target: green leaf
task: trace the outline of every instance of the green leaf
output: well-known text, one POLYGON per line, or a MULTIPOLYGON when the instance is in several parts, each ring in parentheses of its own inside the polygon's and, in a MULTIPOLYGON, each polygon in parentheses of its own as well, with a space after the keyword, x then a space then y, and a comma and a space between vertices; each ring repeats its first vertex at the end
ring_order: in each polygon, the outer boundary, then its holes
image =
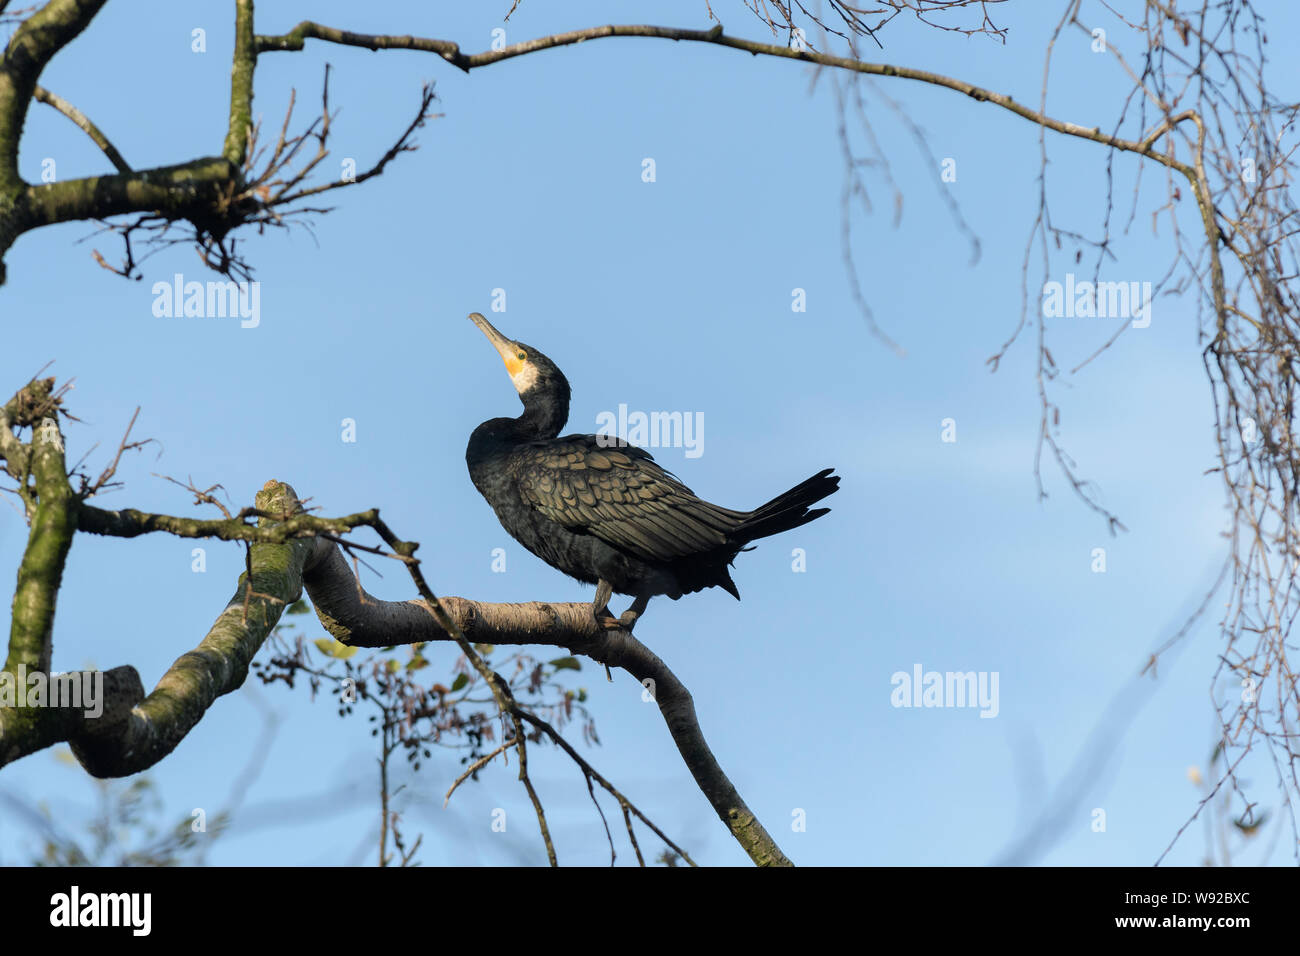
POLYGON ((339 659, 347 659, 357 653, 358 647, 345 645, 332 638, 319 638, 314 640, 315 646, 325 655, 339 659))
POLYGON ((495 648, 493 644, 481 643, 477 643, 473 646, 480 655, 487 656, 493 652, 495 648))
POLYGON ((581 671, 581 664, 575 657, 567 656, 548 661, 549 665, 554 667, 556 670, 571 669, 581 671))
POLYGON ((1268 812, 1261 812, 1253 821, 1247 822, 1244 816, 1233 821, 1234 825, 1245 835, 1253 835, 1265 822, 1268 817, 1268 812))
POLYGON ((387 663, 386 667, 389 673, 395 673, 401 666, 398 661, 390 659, 387 663))
POLYGON ((301 598, 286 608, 285 614, 304 614, 309 613, 310 608, 306 600, 301 598))
POLYGON ((429 662, 421 656, 414 656, 406 665, 406 671, 415 671, 423 668, 429 666, 429 662))
POLYGON ((469 676, 465 673, 459 673, 456 677, 451 687, 451 692, 459 691, 469 684, 469 676))

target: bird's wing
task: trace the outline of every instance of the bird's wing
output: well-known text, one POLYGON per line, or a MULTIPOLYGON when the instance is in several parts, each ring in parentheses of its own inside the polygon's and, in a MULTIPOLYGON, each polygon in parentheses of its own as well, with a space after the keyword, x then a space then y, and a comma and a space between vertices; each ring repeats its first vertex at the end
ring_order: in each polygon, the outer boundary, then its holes
POLYGON ((517 485, 525 502, 549 519, 573 531, 592 534, 619 549, 645 561, 664 562, 726 546, 729 534, 747 515, 704 502, 670 473, 659 466, 647 452, 634 446, 601 447, 596 436, 573 435, 523 446, 513 463, 517 485))

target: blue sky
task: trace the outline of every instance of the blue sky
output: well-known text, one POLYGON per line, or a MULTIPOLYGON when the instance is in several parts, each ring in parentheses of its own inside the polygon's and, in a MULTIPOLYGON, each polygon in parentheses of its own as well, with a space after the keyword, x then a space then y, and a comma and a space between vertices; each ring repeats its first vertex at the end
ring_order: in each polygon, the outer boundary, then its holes
MULTIPOLYGON (((1203 621, 1150 679, 1135 675, 1204 595, 1224 554, 1226 515, 1214 463, 1212 404, 1199 358, 1193 298, 1158 298, 1151 323, 1057 386, 1063 444, 1130 530, 1113 539, 1047 461, 1040 503, 1033 474, 1038 415, 1032 329, 991 374, 986 363, 1019 321, 1022 256, 1037 204, 1038 130, 1020 119, 957 94, 896 80, 882 85, 959 171, 950 185, 878 98, 868 101, 904 201, 897 228, 888 184, 868 172, 875 213, 854 218, 854 251, 867 301, 905 358, 873 338, 853 302, 839 247, 842 170, 832 89, 799 65, 691 44, 624 39, 531 55, 465 75, 428 55, 327 47, 261 58, 254 110, 274 129, 295 86, 301 120, 315 113, 324 63, 332 63, 333 162, 371 163, 414 114, 422 81, 435 80, 441 114, 382 178, 341 193, 313 231, 250 236, 244 248, 261 283, 261 323, 154 317, 152 282, 212 278, 184 245, 149 259, 142 282, 125 282, 94 265, 92 247, 116 262, 120 247, 85 223, 25 235, 7 256, 0 376, 9 392, 50 359, 59 378, 75 377, 68 452, 102 468, 137 404, 137 431, 162 447, 127 459, 102 506, 193 514, 188 496, 153 473, 221 484, 242 504, 269 478, 287 480, 329 515, 379 507, 398 534, 421 541, 425 572, 436 591, 492 601, 589 600, 592 593, 514 545, 469 481, 462 454, 474 425, 519 407, 499 360, 464 316, 475 310, 556 360, 574 386, 569 431, 595 431, 599 414, 619 407, 703 414, 704 454, 656 448, 656 458, 710 501, 751 508, 827 465, 843 476, 829 516, 739 557, 734 575, 744 600, 717 591, 653 603, 636 632, 689 686, 713 751, 753 810, 797 864, 983 864, 1002 859, 1052 808, 1060 818, 1032 863, 1149 865, 1197 806, 1187 768, 1205 763, 1215 740, 1217 628, 1203 621), (891 707, 892 674, 923 669, 999 673, 999 712, 891 707), (978 263, 945 208, 948 189, 982 243, 978 263), (358 441, 340 442, 342 419, 356 419, 358 441), (506 549, 507 573, 492 573, 492 549, 506 549), (792 289, 806 290, 807 311, 791 311, 792 289), (805 549, 807 571, 792 571, 792 548, 805 549), (490 313, 496 288, 506 289, 506 312, 490 313), (1106 548, 1106 573, 1091 571, 1096 547, 1106 548), (957 441, 940 440, 945 418, 955 419, 957 441)), ((365 725, 299 693, 259 686, 227 696, 153 774, 172 816, 220 805, 250 757, 266 705, 281 718, 272 751, 237 820, 208 856, 218 864, 330 864, 374 858, 376 755, 365 725)), ((230 4, 112 3, 42 80, 94 118, 136 168, 219 152, 229 94, 230 4), (207 30, 207 53, 191 52, 193 28, 207 30)), ((155 535, 129 542, 79 536, 69 560, 55 636, 56 668, 135 664, 148 687, 204 634, 232 592, 243 551, 212 543, 205 575, 190 572, 192 543, 155 535)), ((702 864, 747 862, 690 779, 658 714, 628 675, 581 671, 603 741, 585 755, 702 864)), ((425 864, 542 863, 546 861, 512 763, 440 804, 458 765, 434 759, 408 782, 407 828, 423 832, 425 864), (490 830, 494 807, 508 811, 507 836, 490 830)), ((941 71, 1036 103, 1055 3, 996 11, 1012 28, 1006 45, 895 22, 871 57, 941 71)), ((283 32, 304 16, 357 31, 422 34, 485 50, 508 5, 261 5, 259 32, 283 32)), ((532 766, 564 864, 608 862, 605 839, 578 772, 560 752, 535 750, 532 766)), ((1087 125, 1112 123, 1125 86, 1079 35, 1060 45, 1049 111, 1087 125)), ((1095 235, 1107 198, 1102 148, 1053 138, 1048 182, 1057 221, 1095 235)), ((0 792, 50 807, 58 824, 75 831, 94 803, 87 777, 45 751, 4 769, 0 792)), ((1167 228, 1150 227, 1165 186, 1149 169, 1106 278, 1158 281, 1172 253, 1167 228)), ((105 171, 107 163, 66 119, 39 105, 30 113, 21 164, 29 180, 53 157, 61 179, 105 171)), ((606 5, 575 1, 560 11, 525 2, 505 26, 508 42, 610 20, 606 5)), ((1050 327, 1057 364, 1070 369, 1115 331, 1111 320, 1060 319, 1050 327)), ((704 2, 620 3, 616 20, 707 27, 704 2)), ((0 579, 12 581, 26 531, 14 510, 0 506, 0 579)), ((36 847, 36 832, 0 808, 0 861, 20 862, 36 847)), ((1289 836, 1268 826, 1239 860, 1286 862, 1289 836)), ((1190 826, 1167 860, 1195 866, 1206 852, 1202 825, 1190 826)), ((768 40, 750 12, 716 6, 729 33, 768 40)), ((399 573, 365 585, 386 600, 413 596, 399 573)), ((1250 775, 1266 808, 1278 795, 1263 761, 1250 775)), ((1136 164, 1116 160, 1124 219, 1136 164)), ((455 650, 433 648, 429 674, 449 672, 455 650)))

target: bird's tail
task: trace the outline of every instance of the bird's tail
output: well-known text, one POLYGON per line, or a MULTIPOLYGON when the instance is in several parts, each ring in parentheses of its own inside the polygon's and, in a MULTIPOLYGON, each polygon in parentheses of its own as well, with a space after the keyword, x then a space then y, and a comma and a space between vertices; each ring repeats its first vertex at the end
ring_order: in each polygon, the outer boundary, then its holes
POLYGON ((747 542, 773 535, 801 526, 829 512, 829 508, 810 509, 810 505, 820 501, 838 490, 839 476, 832 474, 833 469, 827 468, 749 513, 732 534, 734 540, 747 542))

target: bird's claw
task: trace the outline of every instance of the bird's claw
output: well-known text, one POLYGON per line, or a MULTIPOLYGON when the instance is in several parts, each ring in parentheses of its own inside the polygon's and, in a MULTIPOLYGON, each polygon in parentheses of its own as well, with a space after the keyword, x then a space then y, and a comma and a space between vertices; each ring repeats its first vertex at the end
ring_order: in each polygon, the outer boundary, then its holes
POLYGON ((594 615, 598 626, 607 631, 624 630, 631 633, 639 616, 630 612, 625 612, 617 618, 607 611, 594 615))

